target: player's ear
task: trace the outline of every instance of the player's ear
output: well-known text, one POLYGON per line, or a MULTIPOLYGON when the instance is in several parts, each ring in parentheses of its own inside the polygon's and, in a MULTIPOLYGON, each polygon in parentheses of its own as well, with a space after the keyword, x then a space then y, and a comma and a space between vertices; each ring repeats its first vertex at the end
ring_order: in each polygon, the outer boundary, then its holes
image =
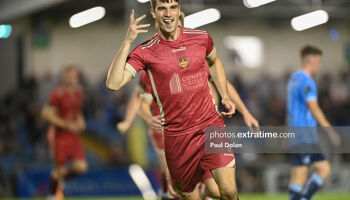
POLYGON ((156 16, 153 8, 151 8, 150 10, 151 16, 152 14, 153 19, 156 19, 156 16))

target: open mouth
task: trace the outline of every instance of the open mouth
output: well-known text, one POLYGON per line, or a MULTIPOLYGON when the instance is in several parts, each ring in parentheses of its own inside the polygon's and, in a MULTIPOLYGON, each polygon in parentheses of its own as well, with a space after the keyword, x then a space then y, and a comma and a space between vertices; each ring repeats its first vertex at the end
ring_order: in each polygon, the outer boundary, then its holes
POLYGON ((174 20, 172 19, 165 19, 162 21, 166 24, 164 25, 171 26, 173 24, 174 20))

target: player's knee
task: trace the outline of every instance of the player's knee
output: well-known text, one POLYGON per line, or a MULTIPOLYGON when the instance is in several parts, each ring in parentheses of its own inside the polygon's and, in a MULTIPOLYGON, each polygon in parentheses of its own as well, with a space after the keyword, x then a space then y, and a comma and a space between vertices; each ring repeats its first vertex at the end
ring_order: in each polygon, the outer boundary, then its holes
POLYGON ((207 187, 207 195, 212 198, 220 198, 220 193, 218 188, 216 187, 207 187))
POLYGON ((220 194, 219 190, 209 191, 208 189, 208 196, 212 198, 220 198, 220 194))
POLYGON ((322 178, 326 178, 329 177, 330 173, 331 175, 331 168, 329 164, 329 163, 322 165, 322 167, 321 167, 317 170, 317 174, 318 172, 322 178))
POLYGON ((231 186, 225 186, 221 188, 220 189, 220 198, 226 200, 235 200, 237 195, 237 192, 235 188, 231 186))
POLYGON ((75 172, 80 173, 78 174, 86 173, 88 169, 87 163, 85 162, 79 162, 75 164, 74 167, 75 172))
POLYGON ((62 178, 67 171, 66 167, 62 166, 55 166, 57 167, 53 170, 52 175, 53 178, 58 179, 62 178))

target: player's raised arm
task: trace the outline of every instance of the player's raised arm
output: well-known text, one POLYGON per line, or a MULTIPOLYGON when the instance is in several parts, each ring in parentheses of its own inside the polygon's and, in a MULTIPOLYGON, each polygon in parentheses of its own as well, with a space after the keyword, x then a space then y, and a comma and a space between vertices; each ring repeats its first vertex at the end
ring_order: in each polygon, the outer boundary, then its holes
POLYGON ((146 17, 146 15, 142 15, 142 16, 134 20, 134 9, 132 9, 130 17, 130 22, 128 30, 125 38, 122 45, 109 68, 106 83, 107 88, 114 90, 118 90, 131 80, 134 77, 132 73, 125 69, 127 58, 132 44, 137 37, 139 33, 145 33, 149 31, 142 29, 150 26, 150 24, 139 24, 140 21, 146 17))
POLYGON ((331 128, 331 124, 329 122, 326 118, 317 101, 318 100, 310 100, 312 101, 307 101, 307 105, 310 111, 317 121, 320 126, 325 127, 329 127, 327 130, 329 137, 331 141, 334 146, 339 146, 340 142, 340 139, 337 133, 331 128))
POLYGON ((224 69, 222 65, 221 61, 218 56, 217 57, 215 46, 209 56, 207 56, 207 61, 209 66, 210 72, 210 74, 218 90, 220 95, 222 98, 222 103, 225 107, 227 110, 227 112, 222 112, 220 113, 227 117, 231 117, 235 112, 235 106, 229 97, 227 87, 227 81, 224 69))

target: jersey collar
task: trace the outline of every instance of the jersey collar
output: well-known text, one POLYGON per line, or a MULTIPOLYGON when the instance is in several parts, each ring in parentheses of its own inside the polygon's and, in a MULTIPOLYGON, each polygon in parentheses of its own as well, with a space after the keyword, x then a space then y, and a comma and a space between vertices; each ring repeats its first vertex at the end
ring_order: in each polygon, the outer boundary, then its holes
POLYGON ((171 43, 169 44, 176 42, 181 41, 181 40, 183 36, 183 28, 182 26, 178 26, 180 27, 180 32, 179 37, 175 40, 167 40, 161 37, 162 36, 158 33, 157 32, 157 37, 159 38, 162 43, 171 43))

